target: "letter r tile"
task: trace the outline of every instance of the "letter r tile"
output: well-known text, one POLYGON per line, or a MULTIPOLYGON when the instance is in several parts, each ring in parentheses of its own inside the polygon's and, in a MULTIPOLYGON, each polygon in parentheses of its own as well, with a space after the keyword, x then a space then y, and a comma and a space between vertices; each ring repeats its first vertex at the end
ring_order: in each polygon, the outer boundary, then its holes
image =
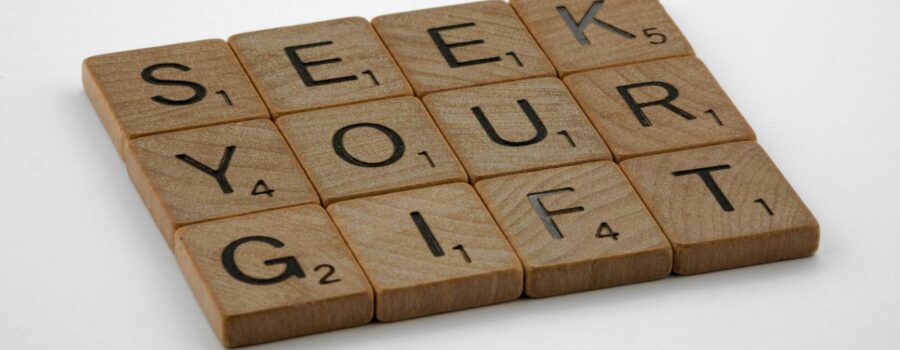
POLYGON ((388 15, 375 18, 373 24, 407 76, 418 96, 440 91, 528 78, 554 76, 556 71, 510 6, 502 1, 482 1, 473 3, 388 15))
POLYGON ((229 41, 275 118, 296 112, 414 94, 402 73, 369 22, 363 18, 354 17, 240 34, 231 37, 229 41))
POLYGON ((693 51, 688 42, 658 0, 510 0, 512 5, 545 51, 562 77, 581 71, 681 56, 692 55, 693 51))
POLYGON ((706 67, 698 58, 684 57, 574 74, 564 79, 574 95, 611 149, 617 161, 653 154, 736 141, 751 141, 756 139, 755 133, 706 67))
POLYGON ((373 292, 365 276, 324 210, 315 204, 252 214, 187 226, 178 230, 175 246, 175 256, 206 317, 224 346, 231 347, 243 346, 360 325, 371 321, 374 313, 373 292))
POLYGON ((505 176, 478 182, 476 187, 522 262, 525 270, 525 293, 532 297, 544 297, 665 278, 672 272, 672 250, 665 236, 620 169, 613 162, 596 162, 573 166, 505 176))
POLYGON ((144 137, 133 140, 126 151, 125 162, 133 182, 167 241, 171 246, 174 232, 177 228, 190 224, 242 214, 297 205, 319 203, 317 196, 289 147, 271 120, 265 119, 201 128, 144 137))
POLYGON ((522 290, 522 269, 518 259, 475 191, 467 184, 456 183, 362 198, 336 203, 328 207, 328 211, 371 282, 376 296, 376 318, 381 321, 393 321, 509 301, 520 297, 522 290))
POLYGON ((674 272, 678 274, 693 274, 809 256, 817 251, 819 239, 819 226, 815 218, 763 149, 754 142, 739 142, 631 159, 620 164, 671 242, 674 252, 674 272))

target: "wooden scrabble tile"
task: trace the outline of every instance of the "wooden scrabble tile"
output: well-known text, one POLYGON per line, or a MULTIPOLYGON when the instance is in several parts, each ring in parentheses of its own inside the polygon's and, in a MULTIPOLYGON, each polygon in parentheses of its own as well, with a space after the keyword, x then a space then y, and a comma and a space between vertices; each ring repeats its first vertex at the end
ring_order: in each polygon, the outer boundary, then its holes
POLYGON ((762 148, 754 142, 739 142, 629 160, 622 163, 623 169, 667 235, 674 249, 674 272, 680 274, 692 274, 809 256, 817 250, 819 238, 819 227, 816 220, 762 148))
POLYGON ((388 51, 367 20, 355 17, 240 34, 231 37, 229 41, 275 118, 288 114, 308 110, 413 94, 412 90, 388 51))
POLYGON ((271 120, 254 120, 150 136, 131 141, 125 154, 126 165, 132 180, 166 239, 171 245, 174 231, 181 226, 214 219, 295 205, 318 203, 318 198, 293 154, 271 120))
POLYGON ((712 75, 701 61, 692 57, 687 57, 575 74, 564 79, 572 92, 609 146, 618 161, 635 157, 735 141, 755 140, 755 134, 712 75))
POLYGON ((228 347, 243 346, 365 324, 372 320, 374 307, 373 293, 365 276, 324 210, 320 206, 309 205, 253 214, 188 226, 178 230, 175 251, 180 266, 208 320, 223 344, 228 347))
POLYGON ((665 278, 672 272, 672 250, 665 236, 628 181, 613 162, 595 162, 581 165, 506 176, 480 182, 475 186, 523 263, 525 276, 525 294, 532 297, 544 297, 665 278))
POLYGON ((510 0, 511 3, 562 76, 586 70, 694 54, 691 46, 661 5, 658 0, 510 0))
POLYGON ((94 56, 85 60, 83 66, 83 81, 85 90, 118 151, 122 155, 127 142, 133 138, 178 130, 252 119, 269 117, 268 111, 228 45, 222 39, 201 41, 94 56))
POLYGON ((373 286, 376 297, 376 319, 383 321, 393 321, 513 300, 521 296, 523 279, 522 268, 515 254, 473 189, 468 184, 450 184, 341 202, 331 205, 328 210, 373 286))
POLYGON ((279 119, 278 124, 326 205, 341 200, 401 190, 453 182, 467 182, 466 173, 419 100, 412 96, 296 114, 279 119))
POLYGON ((540 78, 439 93, 428 96, 423 100, 474 182, 490 177, 519 172, 600 160, 612 160, 611 154, 564 85, 557 78, 540 78))
POLYGON ((389 15, 375 18, 373 24, 407 76, 418 96, 445 90, 534 77, 554 76, 556 71, 510 6, 502 1, 484 1, 465 4, 389 15))

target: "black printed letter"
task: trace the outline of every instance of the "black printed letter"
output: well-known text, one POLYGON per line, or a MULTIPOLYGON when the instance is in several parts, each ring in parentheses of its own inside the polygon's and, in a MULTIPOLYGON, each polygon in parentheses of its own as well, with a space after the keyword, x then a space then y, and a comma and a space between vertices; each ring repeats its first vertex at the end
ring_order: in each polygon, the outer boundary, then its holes
POLYGON ((305 86, 310 87, 352 81, 359 79, 356 75, 319 80, 315 80, 312 76, 308 68, 309 67, 337 63, 342 62, 342 58, 333 58, 324 60, 305 62, 301 59, 297 53, 299 50, 324 46, 333 45, 332 41, 326 41, 317 43, 288 47, 284 49, 295 69, 299 75, 305 86))
POLYGON ((347 126, 342 128, 335 133, 332 140, 333 149, 339 157, 351 164, 362 167, 368 167, 373 168, 386 166, 395 163, 403 157, 405 150, 405 145, 403 140, 400 135, 393 130, 383 125, 371 123, 360 123, 347 126), (361 127, 368 127, 379 131, 386 135, 393 144, 393 153, 389 158, 383 161, 374 163, 361 160, 349 154, 344 145, 344 137, 348 131, 361 127))
POLYGON ((491 140, 496 143, 505 146, 516 147, 532 145, 540 142, 546 138, 548 132, 545 126, 528 101, 524 99, 517 101, 519 105, 536 131, 535 136, 528 140, 522 141, 508 141, 501 137, 487 118, 480 107, 473 107, 471 110, 491 140))
POLYGON ((466 42, 452 43, 446 43, 440 32, 444 31, 476 26, 474 22, 455 25, 428 29, 428 32, 439 50, 451 68, 456 68, 502 61, 502 58, 496 56, 487 58, 464 61, 459 61, 452 51, 453 48, 467 46, 484 44, 485 40, 475 40, 466 42))
POLYGON ((528 194, 527 197, 533 208, 541 219, 553 239, 562 239, 564 237, 553 219, 553 216, 581 212, 585 210, 581 206, 551 211, 548 211, 541 201, 540 198, 546 195, 554 194, 564 192, 574 192, 574 188, 564 188, 548 191, 528 194))
POLYGON ((188 99, 180 100, 172 100, 158 95, 152 97, 152 100, 162 104, 176 106, 181 106, 193 104, 199 102, 205 98, 207 91, 205 87, 197 83, 188 81, 159 79, 153 76, 154 72, 159 69, 166 68, 171 68, 186 72, 191 70, 189 67, 175 63, 163 63, 150 66, 144 69, 141 74, 142 79, 150 84, 169 86, 181 86, 188 87, 194 90, 194 95, 188 99))
POLYGON ((626 102, 643 127, 649 127, 653 125, 643 110, 644 108, 658 105, 663 107, 687 120, 691 120, 696 119, 696 117, 672 104, 680 95, 676 87, 670 84, 662 82, 648 82, 616 87, 618 91, 626 102), (667 92, 667 97, 661 100, 642 103, 637 103, 630 91, 632 89, 643 88, 652 86, 664 88, 667 92))
POLYGON ((732 167, 728 165, 723 165, 719 166, 674 172, 673 174, 675 177, 698 174, 713 195, 724 211, 731 212, 735 210, 734 208, 717 183, 713 178, 711 174, 712 172, 730 169, 732 167))
POLYGON ((434 257, 440 257, 445 255, 444 251, 431 230, 421 213, 417 211, 410 213, 410 215, 413 221, 434 257))
POLYGON ((281 282, 293 277, 304 278, 305 274, 297 260, 293 257, 285 257, 263 261, 266 266, 281 265, 285 266, 284 272, 277 276, 272 278, 264 279, 257 278, 247 275, 240 270, 236 264, 234 256, 239 246, 249 242, 256 242, 265 243, 279 249, 285 245, 277 239, 261 236, 253 236, 239 239, 231 243, 223 250, 221 259, 225 270, 234 278, 245 283, 259 285, 269 285, 281 282))
POLYGON ((561 6, 557 7, 559 13, 579 42, 583 45, 589 45, 590 43, 584 32, 590 24, 594 24, 611 32, 629 39, 635 39, 636 35, 614 26, 599 20, 595 17, 605 2, 604 0, 596 0, 583 18, 576 22, 573 16, 565 6, 561 6))
POLYGON ((226 177, 226 172, 230 164, 231 159, 236 149, 236 146, 227 146, 222 157, 218 169, 214 170, 185 154, 180 154, 175 157, 180 160, 213 177, 218 183, 223 193, 228 194, 234 192, 226 177))

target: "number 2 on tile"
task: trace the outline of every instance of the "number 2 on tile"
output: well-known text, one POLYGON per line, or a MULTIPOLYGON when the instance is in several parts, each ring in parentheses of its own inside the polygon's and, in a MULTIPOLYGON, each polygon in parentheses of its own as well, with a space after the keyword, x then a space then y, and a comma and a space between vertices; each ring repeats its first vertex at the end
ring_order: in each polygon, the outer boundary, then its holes
POLYGON ((325 285, 342 281, 338 278, 330 279, 335 272, 335 268, 329 264, 322 264, 315 267, 313 270, 317 272, 322 269, 326 269, 327 271, 319 280, 319 284, 325 285))

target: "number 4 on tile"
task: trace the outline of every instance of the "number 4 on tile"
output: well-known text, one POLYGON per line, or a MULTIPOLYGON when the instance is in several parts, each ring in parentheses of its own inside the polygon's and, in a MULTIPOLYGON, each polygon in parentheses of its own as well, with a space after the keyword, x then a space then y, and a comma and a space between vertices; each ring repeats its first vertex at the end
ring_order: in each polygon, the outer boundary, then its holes
POLYGON ((602 222, 598 228, 596 233, 596 237, 602 239, 607 238, 611 238, 617 241, 620 234, 617 232, 615 232, 607 222, 602 222))
POLYGON ((275 190, 269 188, 264 180, 259 180, 255 185, 250 195, 256 196, 261 195, 266 195, 272 198, 275 190))

